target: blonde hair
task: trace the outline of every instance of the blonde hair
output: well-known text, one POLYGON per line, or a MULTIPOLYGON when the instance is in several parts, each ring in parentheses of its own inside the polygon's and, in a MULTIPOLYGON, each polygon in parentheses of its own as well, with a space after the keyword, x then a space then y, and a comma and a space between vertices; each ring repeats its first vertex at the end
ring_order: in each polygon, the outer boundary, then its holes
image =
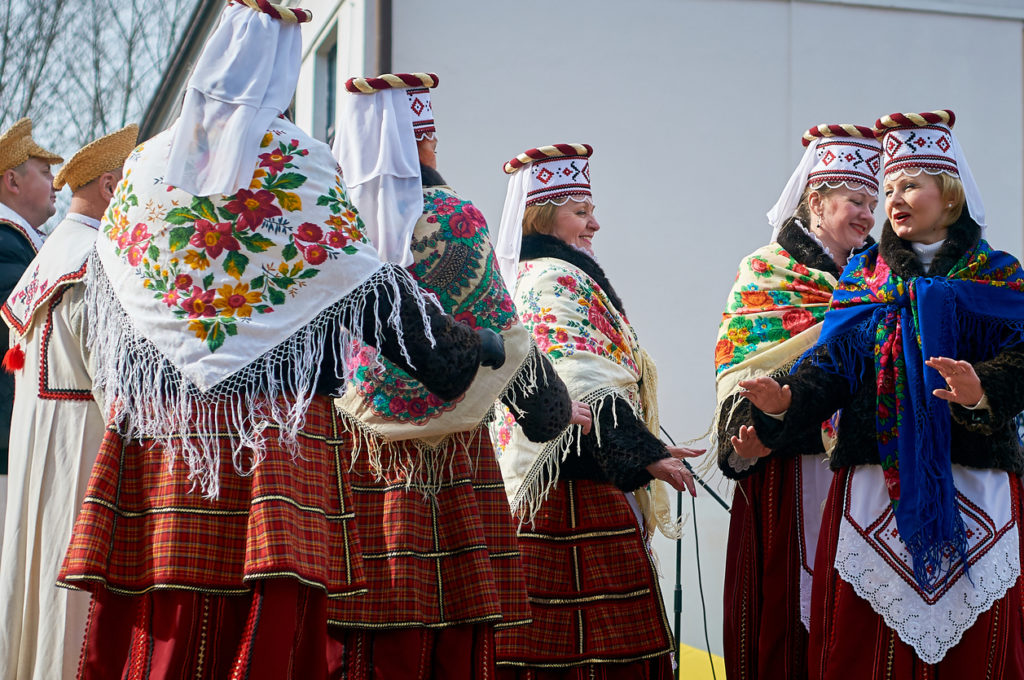
POLYGON ((809 200, 811 193, 816 193, 823 199, 836 189, 824 183, 815 185, 809 185, 805 188, 794 214, 804 225, 808 230, 811 226, 809 200))
POLYGON ((555 218, 555 214, 559 206, 549 201, 548 202, 527 206, 524 211, 522 223, 522 232, 524 236, 536 234, 550 235, 554 225, 555 218))
POLYGON ((950 215, 949 221, 946 226, 953 224, 959 219, 961 215, 966 202, 965 193, 962 182, 958 177, 943 172, 932 176, 936 180, 942 200, 952 206, 947 209, 950 215))

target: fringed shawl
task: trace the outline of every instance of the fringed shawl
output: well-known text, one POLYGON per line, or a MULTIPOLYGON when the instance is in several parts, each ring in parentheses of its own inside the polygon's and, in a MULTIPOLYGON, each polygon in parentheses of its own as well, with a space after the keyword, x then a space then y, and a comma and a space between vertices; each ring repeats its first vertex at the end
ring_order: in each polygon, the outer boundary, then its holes
MULTIPOLYGON (((740 381, 763 376, 790 365, 816 342, 836 283, 833 273, 805 266, 779 243, 772 243, 757 250, 741 262, 722 317, 715 352, 716 382, 718 405, 711 432, 718 433, 721 418, 729 419, 733 412, 740 381), (733 408, 723 408, 731 400, 733 408)), ((755 463, 756 459, 744 459, 732 452, 728 459, 730 466, 740 473, 755 463)), ((798 223, 790 222, 783 230, 803 229, 798 223)), ((714 442, 718 447, 730 446, 727 441, 714 442)))
POLYGON ((484 217, 476 207, 447 187, 428 187, 424 189, 424 208, 411 239, 413 262, 408 269, 421 287, 437 295, 443 308, 457 320, 476 328, 488 328, 501 334, 507 359, 500 369, 480 368, 468 392, 455 400, 442 401, 404 371, 382 357, 379 367, 374 349, 361 346, 354 374, 344 395, 335 402, 340 413, 356 432, 374 470, 401 468, 405 478, 428 490, 440 482, 451 454, 466 447, 458 438, 482 426, 498 397, 538 390, 538 355, 515 313, 515 308, 498 271, 484 217))
POLYGON ((873 377, 876 385, 876 420, 878 451, 901 538, 912 555, 916 581, 925 588, 964 558, 965 544, 963 521, 956 507, 950 457, 950 405, 933 395, 933 390, 947 387, 938 372, 923 365, 928 358, 943 356, 977 362, 992 358, 1002 350, 1024 340, 1024 276, 1015 257, 993 249, 983 240, 963 254, 946 276, 915 276, 904 279, 894 272, 875 246, 854 258, 846 269, 833 297, 832 310, 826 315, 818 346, 828 349, 807 354, 817 365, 847 378, 855 391, 860 381, 873 377), (874 371, 859 374, 864 365, 871 365, 874 371))
MULTIPOLYGON (((618 400, 628 403, 636 417, 657 433, 656 376, 653 363, 640 345, 634 330, 613 300, 614 291, 606 290, 580 267, 563 259, 543 257, 520 263, 515 300, 520 317, 539 349, 547 355, 567 387, 570 397, 591 406, 598 445, 601 439, 599 423, 601 414, 618 400)), ((499 406, 499 415, 492 430, 512 511, 524 522, 530 522, 559 478, 560 465, 567 455, 579 454, 580 427, 573 424, 554 440, 544 443, 530 442, 505 408, 499 406)), ((671 517, 664 483, 654 480, 635 492, 644 515, 648 533, 657 525, 669 537, 679 536, 679 526, 671 517)), ((574 251, 571 256, 586 257, 574 251)))
POLYGON ((231 196, 196 197, 163 182, 170 138, 167 131, 137 147, 125 165, 124 176, 103 219, 88 269, 87 306, 92 325, 89 342, 97 362, 95 378, 116 426, 129 438, 156 438, 162 442, 170 465, 180 456, 188 466, 191 480, 209 497, 216 497, 219 485, 219 436, 226 416, 236 472, 244 474, 262 459, 264 430, 275 425, 287 448, 296 453, 295 438, 314 390, 325 353, 335 353, 335 366, 344 366, 350 343, 346 330, 338 341, 338 325, 359 331, 365 314, 377 314, 377 309, 365 309, 359 287, 383 286, 395 312, 376 326, 379 334, 387 325, 400 332, 397 299, 403 294, 417 296, 421 310, 426 302, 405 272, 382 264, 363 235, 360 220, 347 199, 329 149, 286 120, 278 118, 260 142, 259 162, 249 187, 231 196), (198 435, 185 441, 176 435, 187 430, 198 435))

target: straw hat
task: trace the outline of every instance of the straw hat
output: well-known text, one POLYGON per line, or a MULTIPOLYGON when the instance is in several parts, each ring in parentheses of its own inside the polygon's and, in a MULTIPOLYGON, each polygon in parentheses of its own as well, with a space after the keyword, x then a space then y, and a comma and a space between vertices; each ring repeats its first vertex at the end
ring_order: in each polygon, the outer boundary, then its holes
POLYGON ((53 181, 54 188, 59 191, 66 183, 73 192, 106 172, 110 172, 121 168, 127 158, 135 148, 138 134, 138 126, 134 123, 98 139, 88 144, 75 153, 60 169, 53 181))
POLYGON ((28 117, 20 119, 0 136, 0 173, 18 166, 25 162, 30 156, 42 159, 51 165, 63 163, 63 158, 40 147, 32 138, 32 122, 28 117))

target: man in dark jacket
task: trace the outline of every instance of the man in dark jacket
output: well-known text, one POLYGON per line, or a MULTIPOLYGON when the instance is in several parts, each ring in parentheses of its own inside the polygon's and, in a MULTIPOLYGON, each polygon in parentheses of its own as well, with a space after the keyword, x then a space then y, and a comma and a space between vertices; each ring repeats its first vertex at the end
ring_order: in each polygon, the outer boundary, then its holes
MULTIPOLYGON (((50 165, 63 163, 63 159, 39 146, 31 137, 32 124, 29 118, 22 118, 0 135, 0 304, 4 303, 43 243, 44 235, 38 230, 55 212, 55 193, 50 165)), ((3 518, 6 507, 8 463, 8 444, 14 396, 14 377, 5 371, 0 373, 0 541, 3 533, 3 518)), ((0 352, 6 352, 9 343, 8 328, 0 322, 0 352)))

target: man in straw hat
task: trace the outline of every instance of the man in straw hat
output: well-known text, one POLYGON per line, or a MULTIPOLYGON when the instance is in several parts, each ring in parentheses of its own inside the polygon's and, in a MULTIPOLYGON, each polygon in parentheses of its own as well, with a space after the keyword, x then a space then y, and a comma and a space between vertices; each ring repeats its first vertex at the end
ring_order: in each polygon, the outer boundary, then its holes
POLYGON ((72 677, 77 666, 88 606, 88 595, 55 587, 56 578, 103 434, 105 421, 93 396, 90 359, 85 340, 88 316, 84 301, 87 258, 94 245, 101 218, 121 178, 123 164, 135 146, 138 128, 133 124, 84 146, 62 167, 52 185, 59 191, 65 184, 72 190, 71 209, 47 240, 0 311, 13 337, 3 366, 15 375, 16 394, 11 442, 9 502, 0 565, 0 615, 6 624, 0 632, 0 680, 72 677))
POLYGON ((368 591, 365 597, 331 601, 327 610, 332 624, 331 671, 343 669, 347 680, 430 677, 459 680, 494 676, 494 628, 521 625, 531 618, 515 530, 497 461, 486 426, 496 399, 502 400, 536 442, 557 438, 575 416, 589 424, 589 406, 571 403, 568 392, 549 361, 535 347, 518 317, 496 265, 486 222, 478 209, 448 186, 437 171, 435 130, 430 96, 439 79, 432 73, 400 73, 348 80, 335 150, 351 195, 381 258, 407 266, 422 287, 435 293, 446 311, 476 328, 489 328, 501 334, 507 361, 496 371, 483 370, 463 399, 447 402, 437 399, 395 367, 383 373, 360 371, 337 403, 354 445, 352 488, 368 591))
POLYGON ((330 395, 346 380, 356 338, 374 346, 444 400, 465 392, 481 364, 500 364, 504 355, 493 331, 479 333, 443 314, 402 268, 380 262, 342 185, 330 149, 281 116, 293 97, 301 59, 300 25, 309 13, 256 0, 227 4, 190 77, 178 120, 133 153, 103 221, 88 265, 86 294, 94 381, 109 420, 58 580, 93 593, 79 677, 238 678, 273 680, 326 677, 328 599, 358 596, 366 590, 348 479, 350 455, 330 395))
MULTIPOLYGON (((55 197, 50 166, 64 161, 61 157, 42 148, 31 138, 32 124, 29 118, 21 118, 0 136, 0 301, 6 300, 14 286, 43 243, 44 235, 38 229, 55 213, 55 197)), ((8 441, 14 396, 14 382, 12 376, 0 374, 0 518, 6 505, 8 454, 8 441)), ((7 328, 0 326, 0 352, 8 346, 7 328)), ((0 540, 4 528, 0 520, 0 540)))

